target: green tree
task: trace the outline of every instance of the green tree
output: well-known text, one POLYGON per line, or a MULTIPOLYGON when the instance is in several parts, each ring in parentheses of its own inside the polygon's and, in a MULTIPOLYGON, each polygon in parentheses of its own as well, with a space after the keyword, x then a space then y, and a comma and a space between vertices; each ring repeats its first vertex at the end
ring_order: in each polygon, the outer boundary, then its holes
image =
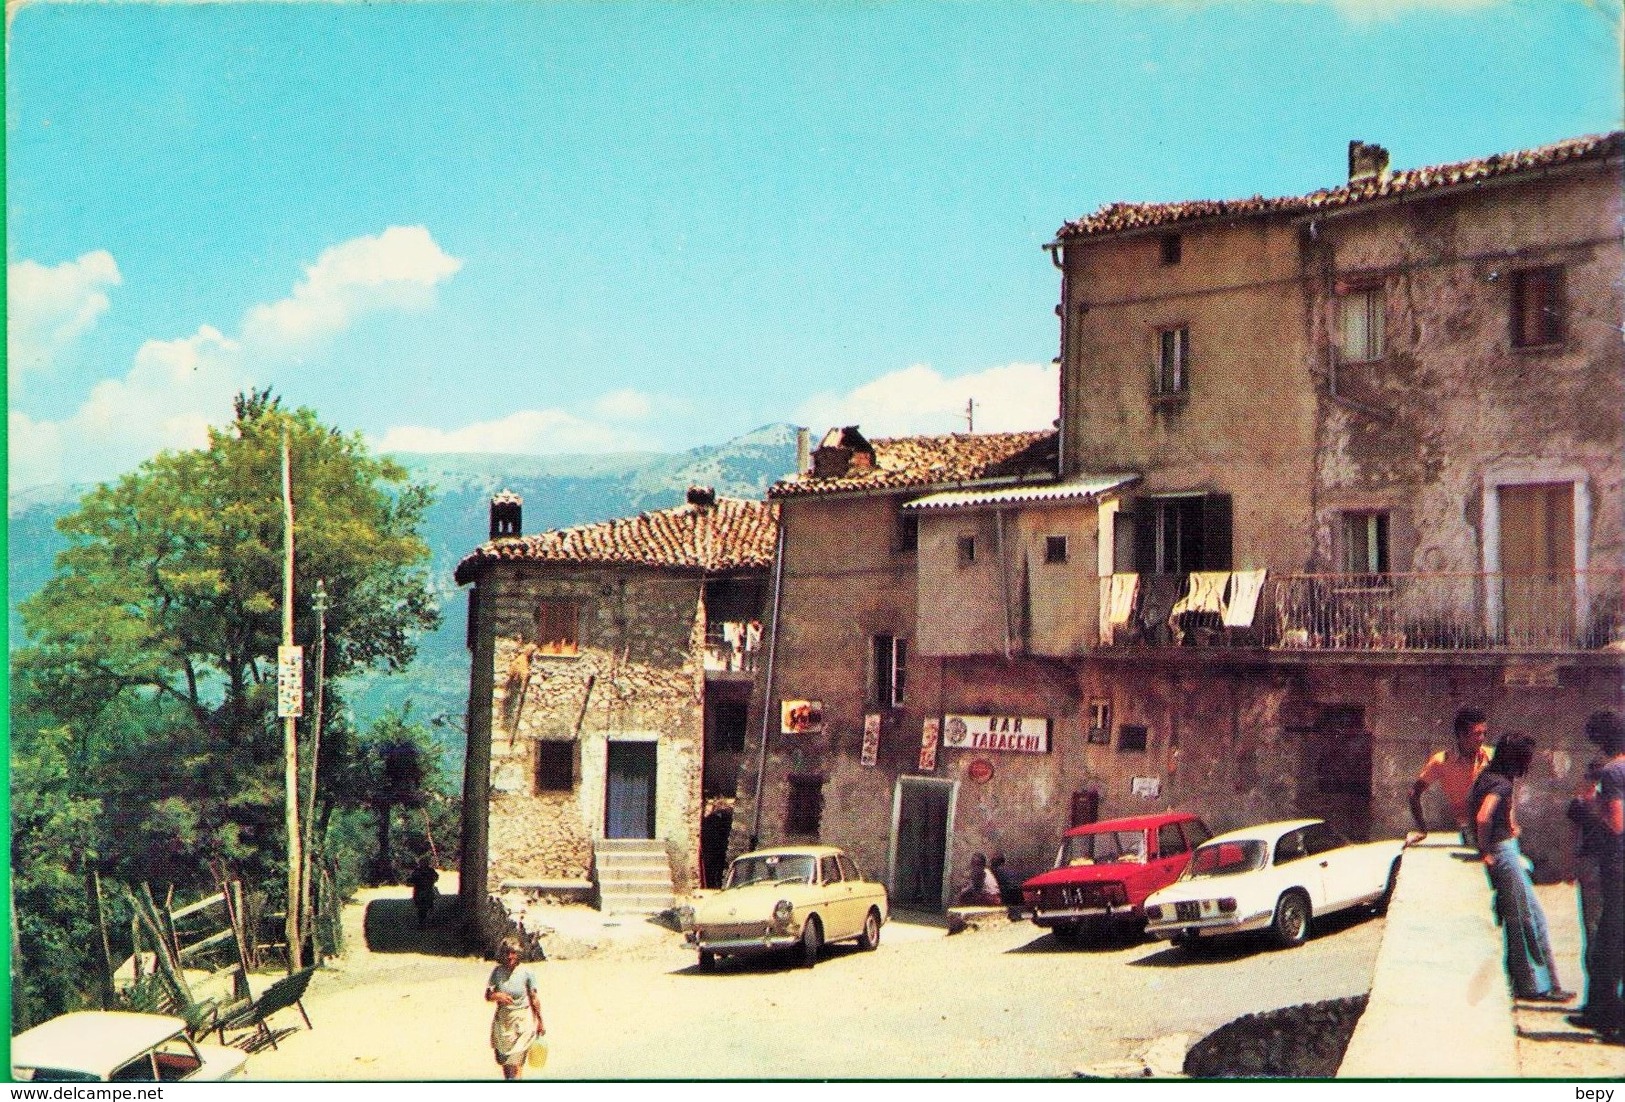
POLYGON ((239 395, 232 424, 210 432, 206 448, 160 454, 117 481, 92 490, 58 525, 70 544, 57 558, 55 575, 20 609, 30 643, 13 655, 14 711, 29 715, 37 728, 63 728, 53 752, 101 810, 97 824, 99 866, 122 879, 202 887, 215 858, 274 890, 283 852, 281 738, 275 715, 276 648, 281 641, 282 544, 281 449, 285 433, 291 446, 296 546, 296 639, 313 662, 316 625, 309 598, 319 578, 333 601, 327 615, 327 714, 339 714, 338 680, 365 669, 398 670, 413 658, 416 636, 439 623, 424 569, 429 550, 417 533, 431 496, 396 463, 369 455, 360 437, 321 424, 311 409, 287 410, 269 391, 239 395))

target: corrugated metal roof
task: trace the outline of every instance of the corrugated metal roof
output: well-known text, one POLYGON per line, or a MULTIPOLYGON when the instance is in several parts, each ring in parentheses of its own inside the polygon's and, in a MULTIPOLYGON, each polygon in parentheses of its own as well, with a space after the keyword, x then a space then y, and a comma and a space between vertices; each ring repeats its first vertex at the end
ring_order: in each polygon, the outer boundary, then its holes
POLYGON ((1033 485, 981 490, 948 491, 926 496, 907 503, 902 508, 910 510, 937 510, 1011 504, 1024 504, 1082 499, 1094 499, 1138 480, 1141 476, 1131 473, 1087 475, 1044 485, 1033 485))

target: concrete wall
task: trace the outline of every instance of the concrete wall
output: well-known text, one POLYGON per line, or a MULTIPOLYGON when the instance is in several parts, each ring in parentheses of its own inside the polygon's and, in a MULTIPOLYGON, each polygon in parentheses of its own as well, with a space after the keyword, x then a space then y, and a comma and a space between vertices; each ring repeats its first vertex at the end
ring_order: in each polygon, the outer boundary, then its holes
POLYGON ((1065 248, 1065 335, 1063 372, 1063 473, 1137 471, 1145 476, 1135 493, 1229 492, 1234 495, 1234 568, 1302 569, 1309 544, 1316 405, 1311 379, 1297 229, 1285 220, 1255 219, 1185 229, 1180 264, 1162 265, 1157 234, 1110 239, 1065 248), (1172 400, 1152 397, 1158 329, 1186 325, 1190 332, 1189 394, 1172 400))

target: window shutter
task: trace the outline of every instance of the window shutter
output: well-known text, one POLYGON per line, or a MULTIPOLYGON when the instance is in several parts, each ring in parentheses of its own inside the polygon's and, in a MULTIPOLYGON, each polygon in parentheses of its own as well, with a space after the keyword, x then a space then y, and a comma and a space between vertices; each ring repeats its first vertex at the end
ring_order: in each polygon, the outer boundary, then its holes
POLYGON ((1137 506, 1133 514, 1134 554, 1134 570, 1143 574, 1156 574, 1157 559, 1156 554, 1156 509, 1148 502, 1142 501, 1137 506))
POLYGON ((1206 570, 1232 570, 1232 500, 1229 494, 1216 493, 1206 495, 1203 504, 1202 568, 1206 570))

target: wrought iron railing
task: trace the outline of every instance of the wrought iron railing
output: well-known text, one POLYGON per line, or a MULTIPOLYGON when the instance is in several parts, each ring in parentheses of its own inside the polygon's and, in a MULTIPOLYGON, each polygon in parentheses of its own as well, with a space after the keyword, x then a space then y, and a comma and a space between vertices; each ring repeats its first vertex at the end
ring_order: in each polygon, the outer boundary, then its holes
MULTIPOLYGON (((1101 646, 1108 647, 1204 646, 1343 651, 1559 651, 1625 648, 1625 571, 1596 570, 1565 573, 1267 574, 1247 622, 1226 624, 1225 604, 1237 588, 1234 582, 1224 585, 1219 598, 1196 602, 1198 609, 1176 611, 1170 593, 1183 597, 1191 592, 1189 575, 1140 577, 1126 623, 1112 623, 1113 579, 1101 578, 1101 646)), ((1125 605, 1122 580, 1115 585, 1119 620, 1125 605)))

